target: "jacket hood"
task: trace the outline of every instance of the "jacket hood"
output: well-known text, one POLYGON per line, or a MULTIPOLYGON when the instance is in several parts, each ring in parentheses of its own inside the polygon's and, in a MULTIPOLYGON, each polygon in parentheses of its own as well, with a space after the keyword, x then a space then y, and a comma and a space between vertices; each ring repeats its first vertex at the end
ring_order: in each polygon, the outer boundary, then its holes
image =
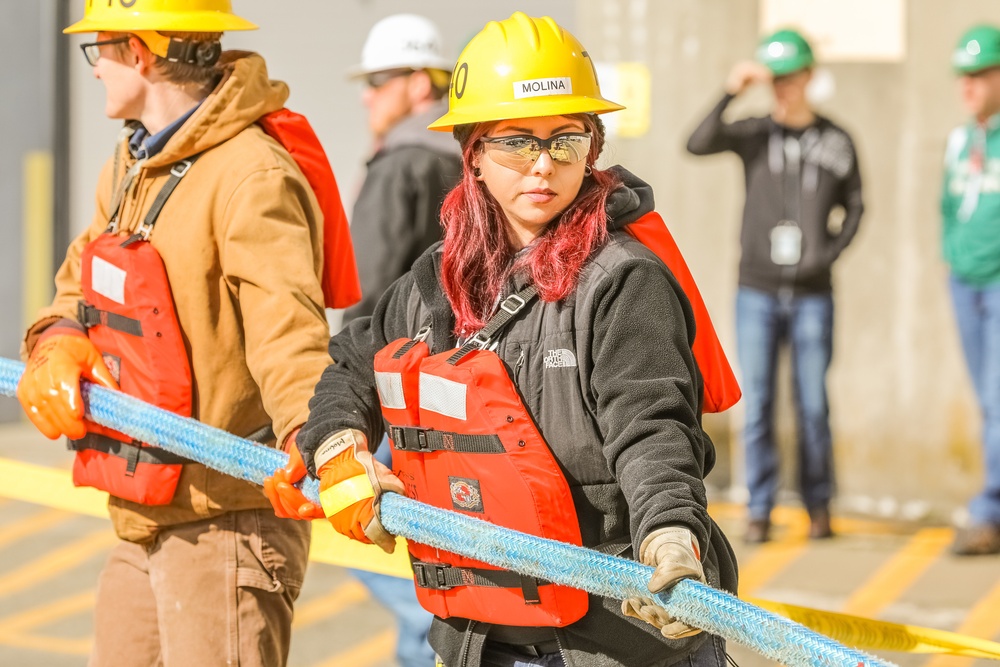
POLYGON ((651 186, 621 166, 617 165, 608 169, 621 180, 622 186, 609 195, 606 206, 609 231, 616 231, 635 221, 654 210, 654 204, 653 191, 651 186))
POLYGON ((283 82, 269 80, 265 61, 261 56, 252 52, 226 51, 220 59, 219 66, 223 71, 222 79, 195 112, 169 140, 162 151, 148 160, 147 167, 154 167, 169 164, 202 152, 232 138, 265 115, 282 108, 289 95, 288 86, 283 82))
POLYGON ((445 154, 460 156, 460 146, 450 133, 435 132, 427 129, 428 125, 445 114, 448 110, 447 100, 439 100, 429 109, 423 112, 406 117, 389 130, 385 138, 381 150, 389 150, 405 146, 417 146, 445 154))

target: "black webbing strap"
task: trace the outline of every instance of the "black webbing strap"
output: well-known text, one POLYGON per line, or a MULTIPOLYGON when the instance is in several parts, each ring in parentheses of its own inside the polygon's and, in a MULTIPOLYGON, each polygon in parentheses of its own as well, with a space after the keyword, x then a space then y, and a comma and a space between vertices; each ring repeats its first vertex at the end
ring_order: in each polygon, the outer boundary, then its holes
POLYGON ((436 590, 449 590, 456 587, 465 586, 504 588, 517 588, 522 590, 526 604, 539 604, 538 587, 553 583, 508 570, 497 570, 478 568, 466 568, 434 563, 429 563, 413 560, 412 565, 416 585, 421 588, 436 590))
POLYGON ((135 233, 123 242, 121 246, 126 247, 139 240, 147 240, 151 233, 164 205, 182 178, 186 175, 190 168, 201 155, 197 154, 175 163, 170 169, 169 177, 159 191, 145 217, 135 233))
POLYGON ((87 449, 97 451, 128 460, 127 471, 128 476, 133 475, 139 463, 154 464, 180 464, 191 463, 190 460, 159 448, 150 446, 144 446, 122 442, 101 434, 89 433, 80 440, 69 440, 69 449, 79 451, 87 449))
POLYGON ((78 304, 77 317, 81 325, 88 329, 97 325, 103 325, 120 332, 139 337, 143 336, 141 321, 123 316, 116 313, 99 309, 81 300, 78 304))
POLYGON ((463 453, 506 453, 498 435, 469 435, 416 427, 405 427, 391 426, 390 431, 394 449, 405 451, 421 452, 448 451, 463 453))
POLYGON ((509 296, 501 302, 497 313, 493 316, 482 330, 473 336, 447 360, 448 364, 455 365, 466 355, 471 351, 487 347, 494 336, 503 330, 515 316, 531 302, 537 295, 537 290, 533 285, 529 285, 517 293, 509 296))

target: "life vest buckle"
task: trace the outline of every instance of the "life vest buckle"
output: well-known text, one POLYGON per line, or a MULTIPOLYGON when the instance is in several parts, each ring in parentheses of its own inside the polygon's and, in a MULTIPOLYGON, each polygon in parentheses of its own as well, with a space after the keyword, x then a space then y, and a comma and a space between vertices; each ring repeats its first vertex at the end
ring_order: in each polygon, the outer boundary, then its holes
POLYGON ((171 167, 170 172, 172 175, 178 178, 182 178, 187 172, 193 163, 193 160, 185 159, 176 163, 171 167))
POLYGON ((500 305, 500 308, 511 315, 517 314, 528 302, 518 294, 512 294, 505 299, 500 305))
POLYGON ((447 583, 446 570, 452 567, 448 565, 436 564, 431 564, 419 562, 413 562, 412 566, 416 583, 420 587, 435 590, 450 590, 456 586, 447 583))
POLYGON ((428 440, 427 432, 429 429, 417 427, 403 427, 391 426, 392 441, 395 449, 405 451, 428 452, 433 451, 428 440))

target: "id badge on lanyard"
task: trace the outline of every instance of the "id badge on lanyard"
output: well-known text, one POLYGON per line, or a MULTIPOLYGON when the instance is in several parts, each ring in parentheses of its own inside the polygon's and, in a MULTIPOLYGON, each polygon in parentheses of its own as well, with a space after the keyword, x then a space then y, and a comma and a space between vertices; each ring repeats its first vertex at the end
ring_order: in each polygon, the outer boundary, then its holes
MULTIPOLYGON (((785 218, 770 230, 770 256, 773 263, 779 266, 795 266, 800 262, 802 251, 802 230, 795 220, 785 218)), ((772 150, 777 149, 778 160, 781 164, 781 173, 786 185, 791 181, 795 184, 796 205, 792 208, 800 212, 802 195, 800 179, 801 155, 801 145, 799 139, 792 137, 785 137, 774 142, 772 150)), ((787 186, 783 191, 783 198, 787 198, 787 186)), ((787 199, 784 203, 787 215, 788 204, 787 199)))
POLYGON ((794 221, 784 220, 771 230, 770 235, 771 251, 770 255, 773 263, 780 266, 790 266, 797 265, 801 259, 802 241, 802 233, 800 228, 794 221))

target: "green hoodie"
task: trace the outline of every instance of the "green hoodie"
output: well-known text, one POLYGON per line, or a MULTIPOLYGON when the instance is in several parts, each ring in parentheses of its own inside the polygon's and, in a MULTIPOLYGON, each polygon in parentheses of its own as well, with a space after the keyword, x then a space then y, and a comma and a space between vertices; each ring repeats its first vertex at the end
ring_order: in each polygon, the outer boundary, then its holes
POLYGON ((941 204, 943 227, 943 254, 955 277, 974 285, 983 286, 1000 283, 1000 114, 990 118, 984 126, 969 124, 954 129, 949 138, 946 152, 941 204), (982 169, 976 169, 971 156, 977 146, 982 146, 982 169))

